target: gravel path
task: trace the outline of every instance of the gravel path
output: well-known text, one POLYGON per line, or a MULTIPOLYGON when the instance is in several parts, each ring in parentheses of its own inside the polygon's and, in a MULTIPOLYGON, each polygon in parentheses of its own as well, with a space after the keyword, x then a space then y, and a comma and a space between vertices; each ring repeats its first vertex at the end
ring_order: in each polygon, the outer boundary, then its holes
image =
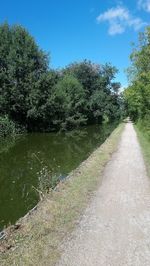
POLYGON ((127 123, 120 143, 117 152, 113 154, 112 158, 105 168, 103 180, 102 184, 99 188, 92 200, 89 207, 85 211, 81 220, 75 232, 70 237, 63 246, 63 254, 57 266, 126 266, 130 265, 135 266, 150 266, 150 182, 147 176, 143 159, 137 138, 132 123, 127 123))

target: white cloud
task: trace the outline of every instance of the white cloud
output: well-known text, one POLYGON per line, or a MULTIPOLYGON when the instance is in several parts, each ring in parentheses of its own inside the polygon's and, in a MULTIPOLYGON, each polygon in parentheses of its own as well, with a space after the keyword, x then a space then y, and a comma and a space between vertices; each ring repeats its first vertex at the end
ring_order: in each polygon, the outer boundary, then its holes
POLYGON ((138 0, 138 5, 139 9, 142 9, 148 12, 150 12, 150 0, 138 0))
POLYGON ((101 14, 97 17, 97 22, 99 23, 104 22, 108 22, 109 24, 109 28, 108 32, 110 35, 114 35, 123 33, 126 29, 127 28, 132 28, 136 31, 146 25, 147 24, 143 22, 142 19, 138 18, 132 16, 130 12, 127 8, 120 6, 115 7, 117 8, 112 8, 101 14))

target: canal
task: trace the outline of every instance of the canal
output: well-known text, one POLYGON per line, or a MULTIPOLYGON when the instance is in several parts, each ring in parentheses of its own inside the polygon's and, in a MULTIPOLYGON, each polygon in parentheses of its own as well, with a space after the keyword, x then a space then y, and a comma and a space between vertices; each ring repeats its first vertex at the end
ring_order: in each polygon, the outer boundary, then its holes
POLYGON ((53 175, 61 177, 59 178, 64 178, 84 160, 100 145, 101 145, 110 134, 117 124, 113 124, 88 126, 71 132, 63 133, 65 132, 57 133, 37 133, 27 134, 19 136, 15 139, 9 138, 5 140, 1 139, 0 148, 0 227, 1 231, 5 227, 16 222, 16 220, 23 216, 39 202, 39 195, 36 190, 39 188, 39 180, 42 178, 43 168, 48 170, 53 175))

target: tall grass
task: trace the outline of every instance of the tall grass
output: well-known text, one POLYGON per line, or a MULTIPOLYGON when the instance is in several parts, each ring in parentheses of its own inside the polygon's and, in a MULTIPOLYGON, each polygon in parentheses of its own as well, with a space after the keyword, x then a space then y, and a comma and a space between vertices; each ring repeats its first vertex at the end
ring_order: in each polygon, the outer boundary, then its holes
POLYGON ((146 119, 140 120, 139 120, 135 126, 135 127, 140 144, 143 152, 143 154, 145 161, 147 169, 150 178, 150 117, 148 116, 144 118, 146 119))

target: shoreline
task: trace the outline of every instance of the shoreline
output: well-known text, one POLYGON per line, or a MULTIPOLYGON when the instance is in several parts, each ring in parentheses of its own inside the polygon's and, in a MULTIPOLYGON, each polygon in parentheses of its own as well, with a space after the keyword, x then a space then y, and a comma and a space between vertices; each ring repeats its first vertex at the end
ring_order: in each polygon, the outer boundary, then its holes
POLYGON ((6 238, 0 241, 0 248, 3 265, 6 265, 14 263, 19 263, 21 255, 21 261, 27 266, 32 257, 33 265, 35 265, 39 261, 38 257, 42 258, 42 263, 46 264, 47 256, 49 261, 50 265, 54 265, 60 255, 59 246, 60 244, 67 234, 73 230, 78 222, 83 211, 86 207, 96 188, 98 183, 102 181, 102 173, 105 166, 112 154, 117 148, 124 126, 121 124, 116 128, 101 146, 97 149, 84 161, 74 170, 68 175, 66 179, 62 181, 57 185, 55 190, 51 192, 31 210, 23 217, 18 220, 14 226, 11 226, 1 232, 6 232, 6 238), (50 254, 41 254, 42 250, 40 247, 45 247, 50 254))

